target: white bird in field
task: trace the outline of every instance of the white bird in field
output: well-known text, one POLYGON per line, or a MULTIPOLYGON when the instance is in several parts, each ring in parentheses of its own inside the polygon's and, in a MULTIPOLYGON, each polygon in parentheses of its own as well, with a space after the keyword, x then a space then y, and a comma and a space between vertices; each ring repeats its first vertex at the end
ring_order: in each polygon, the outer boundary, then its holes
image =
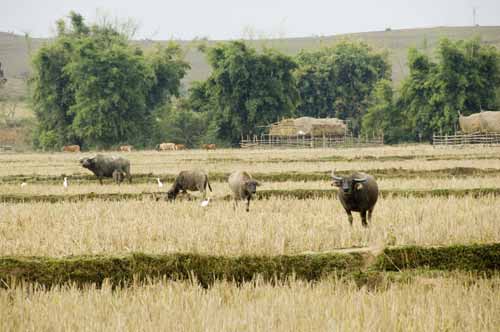
POLYGON ((66 178, 65 176, 63 184, 64 188, 67 188, 68 186, 67 176, 66 178))
POLYGON ((201 202, 201 206, 204 207, 208 206, 210 199, 211 198, 207 198, 207 199, 201 202))
POLYGON ((24 182, 22 184, 21 182, 21 187, 24 187, 28 185, 26 184, 28 183, 24 182))
POLYGON ((158 186, 159 188, 163 188, 164 185, 163 184, 160 179, 161 178, 157 178, 158 186))

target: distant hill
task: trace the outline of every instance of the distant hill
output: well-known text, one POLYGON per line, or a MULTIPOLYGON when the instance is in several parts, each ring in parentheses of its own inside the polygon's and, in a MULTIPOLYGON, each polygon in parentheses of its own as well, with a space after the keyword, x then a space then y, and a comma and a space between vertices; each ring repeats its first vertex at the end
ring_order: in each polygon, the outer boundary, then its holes
MULTIPOLYGON (((454 40, 480 37, 485 44, 493 45, 500 49, 500 26, 480 27, 443 27, 399 30, 347 34, 332 36, 319 36, 299 38, 293 38, 262 40, 253 40, 248 42, 257 47, 267 46, 275 48, 285 53, 293 55, 302 49, 316 49, 322 46, 331 45, 345 38, 356 40, 362 40, 377 49, 386 49, 389 53, 389 57, 392 64, 393 74, 393 79, 396 85, 406 76, 408 71, 406 61, 408 47, 416 47, 432 54, 440 38, 447 37, 454 40)), ((35 52, 43 43, 50 42, 50 39, 31 38, 29 42, 22 36, 10 33, 0 32, 0 61, 8 80, 5 92, 12 98, 22 97, 27 93, 26 86, 24 82, 30 71, 29 54, 35 52)), ((196 49, 196 42, 184 41, 178 41, 186 51, 186 59, 191 65, 191 69, 184 80, 185 86, 189 86, 190 82, 204 79, 209 75, 210 69, 203 55, 196 49)), ((157 43, 166 43, 167 41, 138 40, 134 42, 146 49, 152 47, 157 43)), ((217 41, 206 41, 210 45, 217 41)))

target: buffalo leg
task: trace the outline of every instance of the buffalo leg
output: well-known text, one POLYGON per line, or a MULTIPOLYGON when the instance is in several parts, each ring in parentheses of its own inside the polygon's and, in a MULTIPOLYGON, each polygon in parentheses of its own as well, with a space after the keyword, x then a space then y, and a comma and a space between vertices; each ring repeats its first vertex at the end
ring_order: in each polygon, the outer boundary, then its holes
POLYGON ((102 177, 99 176, 98 179, 100 183, 101 186, 103 184, 102 177))
POLYGON ((350 210, 346 210, 346 212, 348 215, 348 220, 350 225, 352 226, 353 222, 353 218, 352 214, 350 210))
POLYGON ((249 207, 251 199, 251 196, 248 196, 247 201, 246 211, 249 212, 249 207))
POLYGON ((372 217, 373 207, 369 209, 368 212, 368 222, 371 224, 372 217))
POLYGON ((362 221, 362 226, 364 227, 368 227, 368 225, 366 219, 367 212, 366 210, 362 210, 360 213, 362 221))

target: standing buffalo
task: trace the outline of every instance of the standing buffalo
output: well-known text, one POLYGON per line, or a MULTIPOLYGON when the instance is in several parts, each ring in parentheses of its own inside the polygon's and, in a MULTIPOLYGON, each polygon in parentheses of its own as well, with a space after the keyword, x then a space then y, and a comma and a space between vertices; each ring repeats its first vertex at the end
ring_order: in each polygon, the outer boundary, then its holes
POLYGON ((124 152, 132 152, 133 148, 133 146, 131 145, 123 145, 119 147, 119 151, 124 152))
POLYGON ((68 146, 63 146, 62 151, 65 152, 80 152, 80 146, 78 145, 66 145, 68 146))
POLYGON ((207 185, 211 192, 212 190, 208 179, 208 175, 204 172, 200 171, 181 171, 168 191, 166 196, 167 200, 174 201, 180 191, 186 192, 187 190, 192 191, 200 191, 203 195, 203 199, 207 198, 206 197, 206 191, 207 185))
POLYGON ((216 150, 216 144, 204 144, 200 147, 202 147, 202 149, 209 150, 216 150))
POLYGON ((174 143, 163 143, 156 145, 155 149, 158 151, 168 151, 170 150, 175 151, 176 149, 176 144, 174 143))
POLYGON ((98 154, 93 157, 88 158, 88 157, 80 159, 80 163, 83 167, 88 169, 94 173, 102 185, 102 178, 107 177, 109 178, 114 177, 115 181, 119 180, 123 176, 118 176, 117 173, 124 174, 128 179, 129 183, 131 183, 132 179, 130 171, 130 162, 126 159, 122 157, 116 156, 106 156, 98 154), (112 175, 115 171, 115 176, 112 175))
POLYGON ((371 219, 373 210, 378 198, 378 185, 373 177, 364 173, 355 173, 348 177, 340 177, 335 175, 333 170, 331 176, 333 181, 332 185, 337 186, 339 189, 338 195, 341 203, 348 215, 349 222, 352 226, 353 217, 352 216, 351 211, 360 212, 363 227, 367 227, 366 214, 368 211, 368 220, 371 224, 371 219))
POLYGON ((246 212, 250 211, 249 210, 249 206, 252 196, 252 195, 256 193, 256 187, 260 185, 260 183, 253 179, 247 172, 241 171, 235 171, 229 176, 228 181, 231 190, 232 190, 236 205, 238 200, 247 200, 246 212))

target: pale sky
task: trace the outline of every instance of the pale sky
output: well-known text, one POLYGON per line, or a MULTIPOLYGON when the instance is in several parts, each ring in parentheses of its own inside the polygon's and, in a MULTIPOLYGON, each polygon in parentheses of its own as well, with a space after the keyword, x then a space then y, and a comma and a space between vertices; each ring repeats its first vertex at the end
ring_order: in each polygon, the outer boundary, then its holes
POLYGON ((303 37, 383 30, 388 27, 395 29, 442 26, 467 26, 473 23, 473 7, 477 8, 476 23, 483 26, 500 25, 500 0, 420 0, 416 1, 404 0, 346 0, 342 1, 328 0, 182 0, 175 1, 125 0, 0 0, 0 31, 9 31, 19 33, 28 33, 33 37, 48 37, 54 35, 56 20, 66 16, 72 10, 81 13, 89 23, 96 20, 99 12, 115 18, 134 20, 139 26, 139 30, 135 38, 166 39, 181 39, 188 40, 198 37, 207 37, 211 39, 236 39, 249 36, 249 32, 254 37, 303 37))

